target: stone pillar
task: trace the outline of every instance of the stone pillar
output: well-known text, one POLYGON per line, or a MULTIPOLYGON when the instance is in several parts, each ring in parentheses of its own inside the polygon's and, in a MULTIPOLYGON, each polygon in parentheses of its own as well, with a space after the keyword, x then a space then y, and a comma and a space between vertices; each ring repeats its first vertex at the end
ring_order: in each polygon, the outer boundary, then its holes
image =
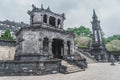
POLYGON ((97 38, 99 45, 100 43, 100 37, 99 30, 97 30, 97 38))
POLYGON ((68 50, 67 41, 65 41, 64 44, 64 55, 68 55, 68 50))
POLYGON ((51 56, 52 54, 53 56, 52 51, 52 41, 54 40, 50 39, 49 42, 48 48, 49 46, 48 51, 51 56))
POLYGON ((93 28, 93 43, 95 43, 95 32, 93 28))
POLYGON ((70 49, 70 54, 74 54, 74 42, 71 42, 70 49))
POLYGON ((39 43, 40 47, 40 54, 43 54, 43 39, 41 37, 39 40, 40 45, 39 43))
POLYGON ((57 23, 58 19, 56 19, 55 23, 55 27, 58 28, 58 24, 57 23))
POLYGON ((47 23, 49 26, 49 16, 47 16, 47 23))
POLYGON ((33 25, 33 21, 34 15, 30 15, 30 25, 32 26, 33 25))
POLYGON ((41 23, 43 23, 43 14, 41 14, 41 23))
POLYGON ((61 20, 60 24, 60 28, 63 29, 63 20, 61 20))

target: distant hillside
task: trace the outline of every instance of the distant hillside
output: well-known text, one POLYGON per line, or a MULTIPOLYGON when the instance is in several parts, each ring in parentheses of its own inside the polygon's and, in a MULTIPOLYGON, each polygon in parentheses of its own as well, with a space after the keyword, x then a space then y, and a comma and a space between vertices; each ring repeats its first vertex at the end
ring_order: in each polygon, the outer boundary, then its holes
POLYGON ((14 32, 15 31, 21 28, 22 27, 28 27, 29 25, 23 22, 16 22, 8 20, 4 20, 6 21, 0 21, 0 30, 5 30, 9 29, 14 32))

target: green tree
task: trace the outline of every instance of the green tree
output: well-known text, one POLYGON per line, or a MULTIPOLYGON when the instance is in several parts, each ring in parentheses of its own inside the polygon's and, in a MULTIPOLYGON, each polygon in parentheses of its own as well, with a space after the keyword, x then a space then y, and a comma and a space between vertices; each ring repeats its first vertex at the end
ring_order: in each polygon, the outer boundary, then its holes
POLYGON ((108 51, 120 51, 120 40, 114 40, 110 41, 110 42, 106 44, 106 47, 108 51))
POLYGON ((105 38, 104 39, 105 44, 106 44, 112 41, 113 40, 120 40, 120 35, 118 34, 116 35, 115 35, 105 38))
POLYGON ((1 40, 13 40, 13 38, 9 29, 7 30, 6 30, 4 34, 0 37, 1 40))
POLYGON ((86 28, 85 26, 81 26, 77 28, 67 28, 67 32, 75 32, 73 33, 77 36, 75 36, 75 40, 74 41, 76 46, 80 48, 88 48, 89 43, 92 41, 92 33, 89 28, 86 28))
POLYGON ((74 28, 67 28, 67 32, 73 32, 74 30, 74 28))
POLYGON ((80 36, 76 35, 75 39, 74 40, 75 46, 79 47, 80 48, 88 48, 90 43, 91 41, 92 43, 92 39, 90 37, 80 36))
POLYGON ((86 28, 85 26, 81 26, 77 28, 68 28, 67 31, 69 32, 73 32, 74 30, 74 33, 80 36, 92 37, 92 33, 89 28, 86 28))
POLYGON ((75 30, 75 32, 76 34, 81 36, 85 36, 90 37, 92 33, 89 28, 83 27, 85 26, 81 26, 79 27, 75 30))

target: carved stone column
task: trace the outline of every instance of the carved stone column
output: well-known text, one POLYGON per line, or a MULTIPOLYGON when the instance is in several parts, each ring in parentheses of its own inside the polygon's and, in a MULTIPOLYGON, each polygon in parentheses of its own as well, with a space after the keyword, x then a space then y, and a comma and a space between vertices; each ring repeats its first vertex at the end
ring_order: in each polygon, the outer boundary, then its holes
POLYGON ((33 21, 34 15, 32 15, 34 14, 30 15, 30 25, 32 26, 33 25, 33 21))
POLYGON ((40 50, 40 54, 43 54, 43 39, 41 37, 39 40, 40 50))
POLYGON ((63 28, 63 20, 61 20, 60 27, 62 30, 63 28))
POLYGON ((47 23, 49 26, 49 16, 47 16, 47 23))
POLYGON ((58 22, 57 24, 58 20, 59 19, 56 19, 55 24, 56 28, 58 28, 58 22))
POLYGON ((41 14, 41 23, 43 23, 43 14, 41 14))
POLYGON ((70 53, 73 54, 74 54, 74 42, 71 42, 70 49, 70 53))
POLYGON ((50 39, 49 42, 49 46, 48 51, 50 55, 54 55, 52 53, 52 41, 54 40, 50 39))
POLYGON ((68 48, 66 40, 64 43, 64 55, 68 55, 68 48))

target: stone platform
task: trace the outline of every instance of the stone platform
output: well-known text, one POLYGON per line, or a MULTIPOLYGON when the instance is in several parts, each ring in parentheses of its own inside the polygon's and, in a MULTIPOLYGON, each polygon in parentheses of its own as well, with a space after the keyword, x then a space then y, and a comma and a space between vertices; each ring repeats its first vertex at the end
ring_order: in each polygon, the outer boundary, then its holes
POLYGON ((1 61, 0 64, 0 76, 19 76, 17 75, 21 76, 34 75, 43 75, 47 74, 58 73, 60 69, 61 65, 61 60, 57 59, 55 59, 51 60, 53 59, 49 60, 37 61, 14 61, 16 60, 12 61, 8 60, 10 61, 1 61))
POLYGON ((111 66, 110 63, 95 63, 91 64, 88 64, 89 68, 86 69, 86 71, 78 72, 70 74, 54 74, 54 75, 52 74, 44 76, 10 76, 0 77, 0 80, 119 80, 120 78, 120 70, 119 72, 120 68, 120 64, 116 63, 115 63, 116 65, 115 66, 111 66))

